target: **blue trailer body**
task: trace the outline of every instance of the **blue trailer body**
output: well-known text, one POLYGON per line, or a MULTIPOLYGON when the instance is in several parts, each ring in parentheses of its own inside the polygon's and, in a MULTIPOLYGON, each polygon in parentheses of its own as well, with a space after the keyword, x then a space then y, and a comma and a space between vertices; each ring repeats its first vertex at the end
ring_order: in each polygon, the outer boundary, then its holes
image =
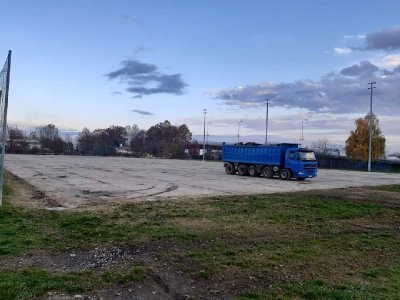
POLYGON ((256 176, 262 174, 268 178, 278 175, 283 179, 289 179, 294 176, 300 180, 317 176, 317 163, 315 157, 314 152, 308 149, 299 148, 298 144, 283 143, 283 144, 272 145, 242 144, 228 145, 224 143, 222 147, 222 159, 224 163, 227 174, 234 174, 256 176))
POLYGON ((271 146, 257 145, 229 145, 223 144, 222 153, 222 160, 225 161, 235 162, 237 163, 242 162, 258 164, 275 165, 284 165, 285 153, 287 148, 298 148, 298 144, 279 144, 271 146))

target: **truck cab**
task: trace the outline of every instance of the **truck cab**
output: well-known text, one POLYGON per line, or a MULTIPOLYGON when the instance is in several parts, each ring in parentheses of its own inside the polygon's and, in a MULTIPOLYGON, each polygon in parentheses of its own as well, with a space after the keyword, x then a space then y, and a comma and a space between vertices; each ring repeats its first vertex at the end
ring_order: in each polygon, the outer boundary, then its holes
MULTIPOLYGON (((304 148, 287 148, 285 156, 285 169, 290 170, 291 174, 286 174, 289 178, 292 176, 300 180, 305 180, 303 179, 308 178, 317 177, 317 162, 314 151, 304 148)), ((283 177, 286 175, 282 173, 283 177)))

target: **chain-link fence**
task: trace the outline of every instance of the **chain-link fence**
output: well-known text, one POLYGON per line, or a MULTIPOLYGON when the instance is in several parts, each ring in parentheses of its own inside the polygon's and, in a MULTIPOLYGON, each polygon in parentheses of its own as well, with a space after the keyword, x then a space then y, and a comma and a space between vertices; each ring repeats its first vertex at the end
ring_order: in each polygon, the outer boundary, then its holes
POLYGON ((6 141, 7 133, 6 135, 7 125, 7 119, 8 97, 9 85, 10 77, 11 55, 11 51, 9 51, 8 55, 2 70, 0 72, 0 145, 1 149, 0 156, 1 154, 0 161, 0 205, 2 205, 3 185, 3 172, 5 149, 6 141))

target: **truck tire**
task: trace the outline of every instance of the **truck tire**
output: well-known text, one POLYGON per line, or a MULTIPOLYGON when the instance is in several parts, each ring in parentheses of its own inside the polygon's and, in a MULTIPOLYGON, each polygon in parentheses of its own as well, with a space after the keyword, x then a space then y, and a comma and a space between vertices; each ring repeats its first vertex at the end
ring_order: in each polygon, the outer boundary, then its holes
POLYGON ((242 164, 240 165, 239 165, 237 169, 238 169, 238 175, 243 176, 247 175, 248 169, 247 171, 247 166, 243 164, 242 164))
POLYGON ((248 172, 249 176, 254 177, 256 177, 260 174, 257 171, 257 167, 254 165, 252 165, 248 167, 248 172))
POLYGON ((273 173, 270 167, 264 167, 262 171, 262 173, 265 178, 269 178, 269 179, 273 177, 273 173))
POLYGON ((235 168, 233 164, 229 163, 225 165, 225 172, 230 175, 236 174, 235 173, 235 168))
POLYGON ((285 169, 281 169, 280 174, 279 174, 281 179, 284 180, 290 180, 291 178, 291 171, 287 169, 283 168, 285 169))

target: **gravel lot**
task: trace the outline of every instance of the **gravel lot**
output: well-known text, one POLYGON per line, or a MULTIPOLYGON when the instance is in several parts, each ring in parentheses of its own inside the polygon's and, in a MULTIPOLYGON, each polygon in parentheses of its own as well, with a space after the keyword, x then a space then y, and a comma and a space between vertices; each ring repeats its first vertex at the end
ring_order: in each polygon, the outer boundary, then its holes
POLYGON ((173 198, 190 198, 206 196, 248 194, 256 194, 299 191, 319 189, 341 188, 390 184, 400 184, 400 174, 374 173, 332 170, 320 170, 316 178, 306 180, 302 182, 295 180, 285 181, 278 179, 265 179, 261 177, 256 178, 225 174, 222 162, 207 162, 184 160, 150 159, 103 157, 62 156, 42 155, 15 155, 7 154, 5 158, 5 168, 13 174, 25 180, 61 206, 68 208, 75 208, 94 204, 133 201, 146 201, 161 200, 173 198))

